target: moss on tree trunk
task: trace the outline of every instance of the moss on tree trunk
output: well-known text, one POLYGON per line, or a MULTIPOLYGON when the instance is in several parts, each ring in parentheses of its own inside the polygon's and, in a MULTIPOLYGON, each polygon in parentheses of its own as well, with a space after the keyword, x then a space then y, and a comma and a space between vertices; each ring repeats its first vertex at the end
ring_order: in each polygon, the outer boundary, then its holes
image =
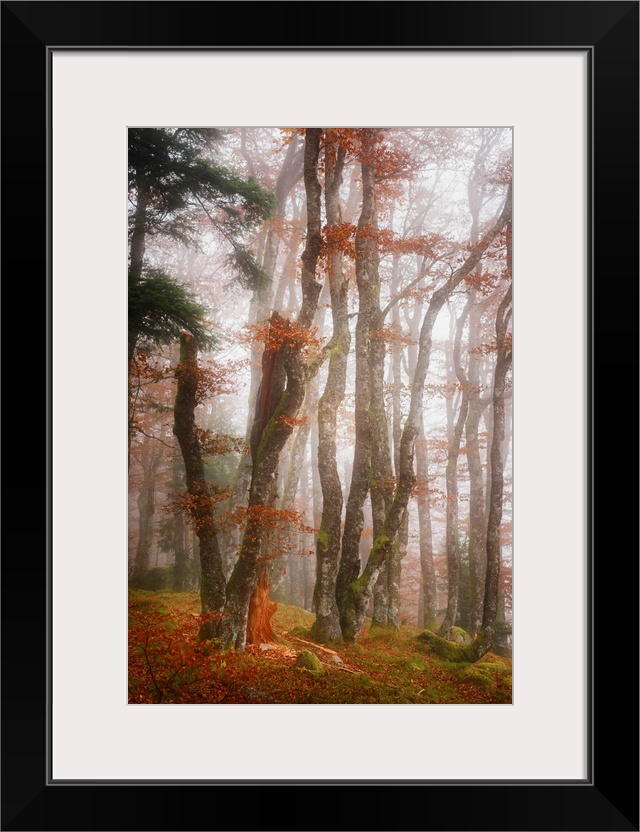
POLYGON ((190 333, 182 332, 180 339, 180 362, 176 370, 177 390, 174 408, 174 424, 173 431, 178 440, 184 461, 187 490, 191 500, 191 515, 194 521, 198 539, 201 571, 201 600, 202 614, 210 618, 203 620, 199 632, 199 640, 217 638, 220 620, 225 598, 225 579, 214 519, 213 501, 205 478, 202 452, 195 425, 195 410, 197 403, 198 369, 196 341, 190 333))
POLYGON ((321 241, 320 185, 317 178, 317 170, 321 129, 306 128, 304 163, 304 177, 307 200, 307 237, 302 259, 302 306, 294 325, 280 318, 281 328, 289 329, 291 336, 285 334, 279 347, 286 376, 286 386, 273 413, 261 430, 254 433, 252 444, 255 448, 247 511, 247 519, 238 558, 227 586, 224 613, 220 626, 220 638, 225 647, 243 650, 246 643, 246 630, 250 599, 258 582, 260 549, 265 530, 261 510, 268 505, 271 483, 276 473, 280 454, 293 429, 292 420, 296 418, 304 399, 307 375, 307 366, 299 336, 309 330, 317 308, 321 285, 316 282, 315 275, 321 241))

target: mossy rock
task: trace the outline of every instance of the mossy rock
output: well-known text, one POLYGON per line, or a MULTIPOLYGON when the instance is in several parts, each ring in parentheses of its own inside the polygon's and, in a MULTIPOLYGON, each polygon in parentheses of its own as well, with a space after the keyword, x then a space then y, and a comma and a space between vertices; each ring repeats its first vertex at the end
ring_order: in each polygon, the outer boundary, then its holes
POLYGON ((472 649, 472 645, 467 645, 457 644, 442 638, 430 631, 424 631, 415 638, 419 646, 427 652, 445 661, 471 663, 477 656, 472 649))
POLYGON ((459 627, 455 626, 451 630, 451 641, 460 644, 466 645, 471 644, 472 640, 471 636, 463 629, 459 627))
POLYGON ((292 629, 290 630, 289 635, 302 637, 310 635, 310 628, 301 625, 297 625, 292 629))
POLYGON ((326 671, 323 665, 317 657, 311 651, 303 650, 298 655, 296 659, 295 665, 316 676, 324 675, 326 671))

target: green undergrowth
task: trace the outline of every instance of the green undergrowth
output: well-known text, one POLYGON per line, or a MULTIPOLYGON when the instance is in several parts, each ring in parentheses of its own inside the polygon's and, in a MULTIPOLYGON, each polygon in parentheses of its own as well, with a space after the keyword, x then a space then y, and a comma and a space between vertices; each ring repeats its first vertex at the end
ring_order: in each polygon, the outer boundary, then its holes
POLYGON ((130 624, 129 676, 130 702, 210 703, 449 704, 507 703, 511 701, 511 662, 490 653, 475 664, 435 657, 423 649, 417 639, 421 629, 410 627, 372 629, 368 619, 357 643, 324 650, 310 638, 309 632, 315 617, 311 612, 280 602, 272 622, 278 640, 275 645, 250 646, 242 653, 216 654, 215 650, 196 644, 195 638, 199 625, 199 598, 197 594, 131 590, 129 604, 130 624), (305 650, 322 664, 322 673, 308 656, 299 657, 305 650), (144 643, 153 645, 156 653, 150 654, 144 643), (170 680, 165 688, 162 680, 170 680))

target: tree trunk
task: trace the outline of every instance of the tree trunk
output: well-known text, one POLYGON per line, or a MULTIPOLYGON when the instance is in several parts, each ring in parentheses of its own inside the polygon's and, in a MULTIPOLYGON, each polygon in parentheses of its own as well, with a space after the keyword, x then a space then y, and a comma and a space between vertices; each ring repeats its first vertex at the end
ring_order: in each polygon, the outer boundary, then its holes
MULTIPOLYGON (((371 451, 371 500, 374 538, 378 535, 384 524, 386 516, 390 508, 393 494, 393 475, 390 450, 388 425, 384 397, 384 367, 386 348, 382 335, 383 319, 379 304, 379 279, 373 284, 376 295, 372 324, 370 357, 371 367, 371 396, 370 415, 372 444, 371 451)), ((393 546, 375 584, 372 626, 385 627, 392 623, 389 619, 389 607, 391 598, 390 581, 393 571, 393 581, 397 580, 397 562, 390 568, 392 561, 397 561, 397 547, 393 546), (375 596, 377 591, 377 604, 375 596)))
POLYGON ((263 414, 260 421, 265 423, 260 432, 254 457, 245 528, 239 556, 227 586, 225 612, 221 625, 221 638, 224 646, 243 650, 246 642, 246 631, 249 602, 258 581, 260 547, 264 535, 263 510, 268 503, 271 482, 277 470, 280 454, 293 429, 292 420, 296 418, 304 399, 306 382, 306 363, 302 349, 304 337, 312 325, 322 286, 314 280, 321 241, 321 213, 320 209, 321 189, 317 177, 320 129, 307 127, 305 141, 304 176, 307 199, 307 237, 302 259, 302 305, 297 319, 293 324, 281 318, 278 327, 285 333, 277 347, 281 354, 286 376, 286 386, 269 418, 265 420, 263 414))
POLYGON ((145 580, 149 567, 149 561, 153 537, 154 525, 153 521, 156 507, 155 497, 156 475, 162 456, 160 452, 156 452, 147 445, 144 450, 141 459, 141 463, 143 471, 143 477, 137 502, 139 514, 139 534, 132 585, 138 587, 144 586, 145 580))
MULTIPOLYGON (((469 407, 465 429, 466 446, 469 475, 469 550, 471 631, 476 634, 481 622, 484 593, 485 558, 486 552, 486 524, 483 469, 480 450, 479 431, 480 418, 487 402, 480 396, 479 357, 471 352, 469 363, 469 407)), ((478 345, 479 312, 474 304, 470 317, 469 344, 470 350, 478 345)))
MULTIPOLYGON (((482 617, 486 563, 486 521, 483 471, 479 443, 479 425, 481 414, 488 401, 481 398, 480 379, 481 356, 472 351, 479 345, 481 314, 480 306, 476 301, 477 291, 472 287, 470 295, 472 305, 469 320, 469 367, 468 371, 469 405, 465 433, 469 474, 469 536, 468 547, 469 569, 469 598, 470 630, 474 635, 478 632, 482 617)), ((496 131, 484 128, 481 132, 481 141, 476 153, 473 170, 468 183, 469 207, 472 219, 470 237, 471 244, 476 245, 479 237, 479 218, 486 196, 486 182, 485 171, 487 155, 497 136, 496 131)), ((474 270, 474 277, 478 283, 482 273, 481 261, 474 270)))
MULTIPOLYGON (((306 422, 298 427, 293 440, 287 472, 280 505, 281 510, 289 511, 294 509, 296 496, 303 466, 310 432, 312 413, 316 408, 308 401, 304 407, 304 415, 306 422)), ((270 573, 289 572, 289 565, 295 560, 299 560, 299 554, 294 551, 294 539, 297 539, 297 532, 289 525, 281 530, 278 536, 278 553, 270 573)), ((272 590, 278 585, 272 581, 272 590)), ((309 388, 307 388, 307 400, 309 397, 309 388)))
POLYGON ((269 603, 269 579, 267 573, 267 569, 263 566, 255 589, 250 599, 247 626, 246 643, 251 644, 269 643, 275 641, 276 637, 271 625, 271 619, 277 609, 277 603, 269 603))
POLYGON ((362 627, 375 582, 393 544, 404 514, 415 480, 413 465, 414 446, 419 430, 425 382, 430 360, 433 328, 436 319, 444 303, 451 293, 474 268, 486 250, 502 230, 511 217, 511 186, 509 186, 504 206, 498 219, 475 248, 464 263, 432 296, 421 328, 417 364, 413 381, 409 412, 401 438, 399 472, 392 504, 382 529, 374 541, 369 559, 362 576, 350 584, 345 595, 344 610, 340 612, 344 639, 349 642, 355 642, 362 627))
MULTIPOLYGON (((177 512, 173 520, 174 530, 174 550, 175 558, 173 576, 173 589, 176 593, 186 591, 188 583, 188 551, 186 546, 184 517, 182 512, 177 512)), ((180 455, 175 451, 172 466, 172 488, 174 495, 182 490, 184 483, 184 470, 180 455)))
MULTIPOLYGON (((276 187, 277 206, 275 215, 265 234, 261 247, 260 256, 261 269, 269 278, 267 285, 259 285, 254 291, 251 301, 248 321, 249 325, 263 325, 268 319, 274 293, 274 279, 280 241, 279 235, 274 230, 285 215, 286 203, 291 190, 299 178, 299 165, 297 141, 295 136, 287 149, 276 187)), ((250 369, 250 382, 245 446, 249 447, 255 404, 261 377, 261 346, 257 338, 251 343, 250 369)), ((227 505, 227 510, 233 510, 238 505, 246 505, 252 467, 248 449, 240 458, 227 505)), ((223 535, 223 547, 227 572, 231 573, 239 543, 238 527, 232 526, 223 535)), ((244 147, 242 152, 247 162, 249 170, 253 170, 253 162, 244 147)))
MULTIPOLYGON (((311 554, 305 554, 301 559, 302 601, 301 606, 308 611, 313 611, 313 596, 315 584, 314 581, 316 569, 315 568, 315 555, 311 554)), ((305 469, 301 477, 300 486, 300 499, 303 510, 309 506, 309 470, 305 469)), ((306 531, 300 531, 300 545, 303 552, 310 552, 315 542, 313 535, 306 531)), ((312 464, 313 456, 311 456, 310 464, 312 464)))
MULTIPOLYGON (((384 613, 376 613, 376 607, 384 608, 383 596, 386 596, 386 624, 397 629, 400 625, 400 591, 402 560, 407 550, 409 526, 409 513, 407 509, 404 516, 396 543, 389 553, 389 561, 378 579, 374 592, 374 619, 384 620, 384 613), (384 587, 379 596, 379 589, 384 587)), ((393 374, 392 385, 392 429, 394 470, 397 474, 399 468, 402 427, 401 399, 402 381, 402 358, 403 346, 394 343, 392 354, 391 370, 393 374)), ((395 254, 393 260, 391 287, 391 298, 398 294, 400 281, 400 256, 395 254)), ((401 330, 400 307, 397 302, 392 308, 392 320, 394 329, 398 334, 401 330)))
POLYGON ((191 500, 191 514, 194 521, 199 544, 201 575, 200 595, 203 616, 209 616, 201 625, 198 636, 199 640, 217 637, 220 620, 225 598, 225 579, 214 519, 214 508, 209 487, 205 479, 203 458, 195 423, 195 409, 197 401, 198 367, 196 342, 189 332, 182 332, 180 339, 180 362, 176 370, 177 390, 174 408, 174 424, 173 431, 178 440, 184 461, 187 490, 191 500))
MULTIPOLYGON (((328 254, 328 272, 333 328, 328 372, 324 391, 318 402, 318 442, 317 463, 323 501, 321 518, 316 545, 316 580, 313 600, 316 616, 310 636, 320 643, 336 643, 342 641, 336 593, 336 585, 340 554, 343 495, 337 465, 336 433, 337 427, 337 412, 344 398, 350 340, 348 317, 348 282, 342 270, 342 252, 333 250, 328 254)), ((328 132, 326 140, 325 165, 325 204, 328 227, 337 227, 342 221, 339 192, 346 153, 344 147, 330 144, 332 133, 328 132)))
POLYGON ((470 302, 468 300, 457 323, 453 353, 453 362, 455 371, 462 388, 459 410, 453 433, 449 445, 446 470, 447 504, 446 511, 446 543, 447 565, 447 609, 438 634, 448 639, 452 628, 456 623, 458 608, 458 597, 460 586, 459 574, 460 564, 458 537, 458 493, 457 466, 462 434, 466 420, 469 400, 469 386, 462 370, 460 353, 463 330, 470 310, 470 302))
MULTIPOLYGON (((491 467, 492 473, 489 514, 487 525, 487 565, 482 625, 478 638, 479 650, 486 652, 491 649, 495 635, 501 557, 500 534, 501 528, 504 478, 503 471, 503 443, 505 431, 505 383, 512 359, 511 346, 507 338, 508 325, 511 314, 512 289, 510 285, 498 309, 496 320, 497 357, 494 375, 493 402, 493 431, 491 451, 491 467)), ((510 275, 511 271, 510 241, 511 231, 510 222, 507 229, 507 248, 508 270, 510 275)))
MULTIPOLYGON (((346 509, 340 561, 336 585, 336 594, 343 636, 348 625, 344 617, 347 588, 360 574, 360 540, 364 523, 364 503, 369 492, 372 438, 372 429, 370 416, 371 398, 371 366, 370 359, 372 322, 373 314, 378 302, 374 286, 379 283, 377 243, 371 232, 375 222, 375 178, 373 165, 363 162, 361 166, 362 180, 362 207, 355 240, 355 267, 359 298, 355 345, 355 442, 351 483, 346 509)), ((376 130, 364 130, 362 143, 364 156, 373 151, 376 130)))
MULTIPOLYGON (((479 634, 470 645, 454 645, 429 632, 422 633, 419 638, 427 643, 434 654, 453 660, 468 662, 476 662, 491 649, 495 640, 499 597, 499 583, 501 558, 500 545, 503 493, 503 443, 505 431, 505 383, 512 359, 511 345, 508 336, 508 326, 511 315, 512 288, 511 284, 498 308, 496 322, 497 359, 494 374, 493 401, 493 431, 491 447, 491 466, 492 472, 489 502, 489 514, 487 528, 487 567, 482 622, 479 634)), ((507 227, 507 252, 508 274, 511 275, 511 231, 510 218, 507 227)))
POLYGON ((428 457, 427 442, 424 433, 424 426, 421 419, 420 434, 416 442, 416 471, 419 488, 417 498, 420 547, 420 558, 422 582, 423 604, 423 612, 422 625, 429 630, 434 630, 436 626, 437 614, 437 595, 436 578, 433 554, 432 529, 429 484, 428 457))
MULTIPOLYGON (((141 281, 145 248, 147 204, 146 199, 146 184, 140 178, 136 184, 136 207, 130 245, 129 277, 131 281, 141 281)), ((127 364, 128 378, 128 465, 130 460, 130 450, 132 437, 134 432, 133 425, 134 417, 131 400, 131 368, 134 357, 139 334, 130 328, 128 332, 128 360, 127 364)))

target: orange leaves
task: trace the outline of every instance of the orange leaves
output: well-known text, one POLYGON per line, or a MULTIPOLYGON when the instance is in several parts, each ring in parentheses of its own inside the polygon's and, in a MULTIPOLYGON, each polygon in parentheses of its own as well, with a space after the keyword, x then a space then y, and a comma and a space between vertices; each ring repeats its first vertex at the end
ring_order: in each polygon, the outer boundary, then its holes
POLYGON ((228 660, 213 650, 210 642, 197 642, 197 632, 200 623, 220 616, 219 612, 199 615, 174 608, 170 613, 147 607, 140 608, 139 603, 129 601, 129 637, 130 703, 151 702, 198 701, 198 686, 213 676, 217 676, 228 660))
MULTIPOLYGON (((297 128, 285 127, 279 129, 281 136, 282 143, 282 147, 288 146, 296 135, 301 136, 305 134, 305 128, 297 128)), ((276 152, 280 152, 281 148, 276 147, 276 152)))
POLYGON ((240 368, 247 364, 243 359, 224 363, 212 361, 197 363, 192 361, 188 361, 178 365, 175 370, 175 377, 196 385, 196 403, 200 403, 211 396, 230 394, 237 392, 236 376, 240 368))
POLYGON ((277 316, 272 316, 271 320, 263 324, 247 325, 243 328, 246 334, 245 340, 250 341, 255 340, 263 342, 266 350, 278 351, 286 346, 295 349, 305 350, 311 347, 315 349, 319 347, 320 342, 316 335, 318 327, 306 328, 299 326, 296 322, 277 316))
POLYGON ((295 527, 299 531, 310 533, 314 533, 315 529, 304 524, 302 520, 304 513, 294 510, 280 509, 267 505, 256 505, 252 506, 237 506, 235 511, 230 515, 242 529, 249 528, 253 525, 258 525, 267 530, 283 530, 291 526, 295 527))
POLYGON ((279 417, 276 421, 277 424, 283 424, 288 426, 292 428, 296 426, 305 425, 309 422, 306 414, 299 418, 293 416, 289 417, 283 415, 279 417))
POLYGON ((243 439, 238 437, 234 437, 224 434, 202 429, 195 427, 196 432, 203 456, 207 457, 211 456, 222 455, 233 452, 242 453, 247 453, 248 449, 243 439))
POLYGON ((214 525, 214 505, 229 498, 230 494, 229 489, 221 489, 208 482, 205 489, 192 488, 192 492, 181 492, 173 499, 167 502, 163 510, 169 514, 184 514, 187 522, 194 527, 196 531, 200 531, 209 526, 214 525))
POLYGON ((322 230, 322 241, 321 256, 325 255, 331 252, 340 252, 351 258, 355 258, 355 244, 356 226, 352 223, 344 223, 332 225, 325 225, 322 230))
POLYGON ((380 181, 385 181, 411 175, 417 170, 417 163, 407 151, 386 141, 384 130, 378 129, 373 137, 371 128, 335 128, 325 131, 325 146, 328 153, 335 154, 338 145, 343 147, 351 158, 362 164, 373 167, 376 177, 380 181))
POLYGON ((144 352, 137 352, 134 356, 131 371, 142 381, 150 383, 156 383, 171 377, 172 373, 172 369, 166 360, 161 357, 151 356, 144 352))
POLYGON ((408 330, 403 330, 396 324, 386 324, 381 331, 371 331, 370 335, 370 339, 383 341, 387 345, 392 348, 397 346, 403 347, 417 344, 418 343, 411 335, 408 330))
POLYGON ((443 238, 435 234, 425 234, 412 237, 399 237, 389 229, 377 228, 372 225, 366 225, 359 228, 352 223, 345 222, 340 224, 325 226, 322 231, 322 244, 321 255, 325 258, 329 253, 337 251, 350 258, 355 260, 356 252, 356 236, 359 240, 375 242, 378 253, 382 255, 389 254, 416 254, 433 258, 437 256, 438 246, 442 244, 443 238))

